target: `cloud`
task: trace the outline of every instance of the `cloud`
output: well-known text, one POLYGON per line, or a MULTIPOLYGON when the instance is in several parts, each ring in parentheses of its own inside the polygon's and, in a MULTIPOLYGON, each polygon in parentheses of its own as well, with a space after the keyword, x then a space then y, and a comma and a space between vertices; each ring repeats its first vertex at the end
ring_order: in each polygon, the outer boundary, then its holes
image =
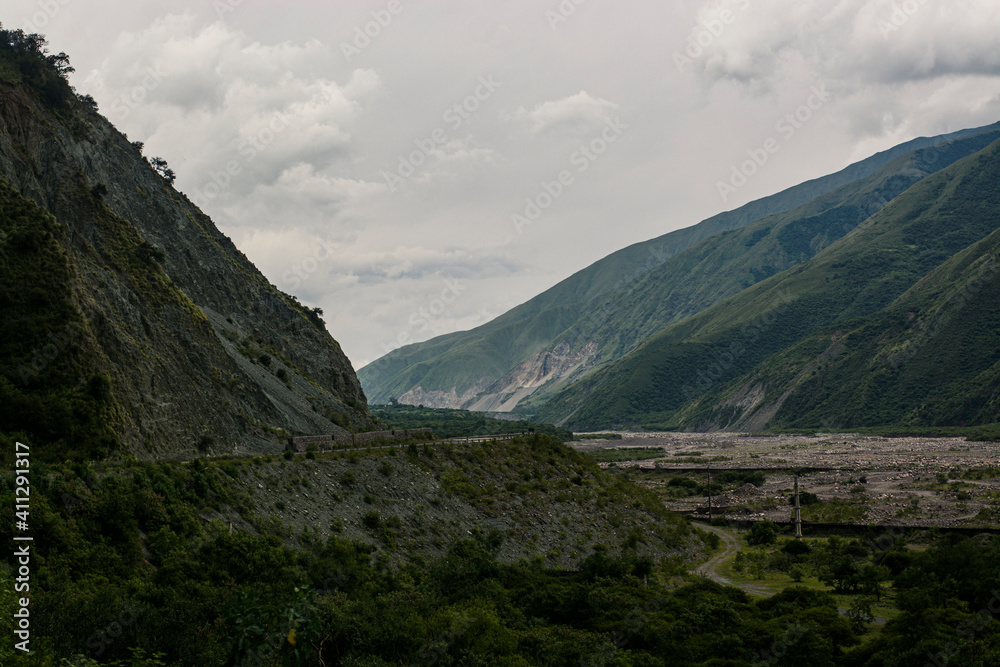
POLYGON ((385 193, 387 187, 383 184, 331 175, 317 170, 312 164, 298 163, 284 170, 276 179, 268 183, 259 183, 245 196, 233 200, 225 208, 228 219, 249 221, 253 225, 269 225, 279 220, 283 228, 306 229, 316 231, 323 231, 330 227, 331 221, 338 220, 340 229, 348 229, 351 221, 363 215, 365 205, 373 198, 385 193))
POLYGON ((582 134, 602 125, 620 106, 603 98, 595 98, 582 89, 579 93, 561 99, 543 102, 529 111, 521 107, 517 113, 517 117, 531 122, 531 131, 537 134, 552 131, 564 131, 576 134, 582 134))
MULTIPOLYGON (((721 210, 715 182, 775 131, 775 122, 807 101, 812 86, 822 82, 832 99, 739 194, 741 203, 832 171, 898 142, 995 121, 1000 109, 996 28, 1000 3, 977 0, 895 0, 906 17, 894 16, 894 0, 833 0, 817 3, 770 0, 586 3, 554 33, 535 0, 510 0, 488 6, 430 0, 405 10, 357 57, 347 62, 338 46, 373 17, 360 3, 237 3, 222 19, 205 0, 177 0, 168 7, 125 0, 69 3, 44 27, 54 51, 68 51, 76 68, 72 84, 96 98, 104 115, 178 172, 177 187, 193 197, 272 282, 325 312, 330 330, 356 362, 376 357, 403 332, 414 340, 476 325, 537 294, 613 250, 696 222, 721 210), (565 169, 573 169, 574 183, 522 236, 516 234, 510 217, 565 169), (583 174, 570 158, 618 115, 632 129, 583 174), (409 318, 439 298, 447 279, 469 285, 444 311, 414 327, 409 318), (382 172, 397 172, 403 159, 418 165, 390 192, 382 172), (679 72, 672 55, 685 52, 692 39, 706 43, 679 72), (500 84, 477 104, 465 105, 485 78, 500 84), (464 104, 461 124, 447 113, 464 104), (721 10, 732 12, 720 32, 721 10), (439 127, 446 137, 426 143, 439 127)), ((9 0, 11 17, 37 13, 39 0, 9 0)))
POLYGON ((874 83, 898 84, 955 75, 993 75, 1000 69, 1000 44, 995 35, 1000 23, 1000 6, 992 0, 960 0, 946 4, 924 0, 869 0, 861 4, 851 0, 842 0, 818 5, 787 0, 735 0, 723 4, 713 2, 702 5, 687 40, 693 70, 708 82, 739 82, 758 92, 770 91, 796 71, 806 76, 853 80, 859 85, 874 83))
POLYGON ((178 174, 178 187, 204 207, 223 206, 265 186, 286 187, 306 165, 319 170, 348 157, 352 149, 351 126, 360 114, 363 101, 381 88, 379 76, 371 70, 355 70, 344 84, 318 75, 338 55, 318 41, 264 45, 250 40, 246 35, 220 22, 198 28, 196 17, 188 13, 160 18, 144 31, 121 34, 100 66, 89 74, 85 83, 111 121, 146 143, 148 154, 166 157, 178 174))

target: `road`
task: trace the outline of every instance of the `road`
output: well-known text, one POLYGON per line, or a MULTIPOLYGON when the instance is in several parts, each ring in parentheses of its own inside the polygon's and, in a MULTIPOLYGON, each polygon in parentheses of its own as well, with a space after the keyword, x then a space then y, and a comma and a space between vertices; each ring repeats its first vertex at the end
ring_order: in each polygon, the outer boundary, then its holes
POLYGON ((720 584, 737 587, 748 593, 758 595, 771 595, 774 593, 766 587, 752 584, 735 584, 730 580, 719 573, 718 569, 722 562, 731 557, 741 548, 740 540, 731 532, 718 527, 700 523, 699 528, 717 535, 722 539, 724 546, 723 550, 695 569, 694 573, 708 578, 720 584))

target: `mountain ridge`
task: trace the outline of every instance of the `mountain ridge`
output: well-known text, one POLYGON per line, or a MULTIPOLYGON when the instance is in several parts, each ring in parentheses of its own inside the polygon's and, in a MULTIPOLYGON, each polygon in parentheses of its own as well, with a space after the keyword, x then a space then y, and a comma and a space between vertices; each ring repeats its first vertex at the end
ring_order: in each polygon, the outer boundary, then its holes
MULTIPOLYGON (((393 397, 405 403, 484 409, 520 404, 516 411, 531 414, 539 409, 548 396, 597 366, 607 364, 674 319, 662 317, 660 303, 634 304, 628 318, 637 323, 615 350, 608 350, 605 342, 617 335, 615 317, 630 297, 644 286, 655 296, 664 288, 654 278, 681 255, 721 234, 735 233, 767 218, 766 212, 784 208, 770 217, 792 211, 875 174, 916 151, 997 131, 1000 123, 929 138, 918 138, 877 154, 824 178, 813 180, 678 231, 615 252, 522 305, 471 331, 449 334, 397 350, 358 371, 374 402, 386 402, 393 397), (534 375, 536 361, 565 341, 575 353, 596 340, 601 349, 585 369, 574 368, 571 374, 552 379, 547 386, 527 392, 507 379, 534 375), (618 276, 615 283, 596 279, 601 274, 618 276), (675 245, 664 251, 659 249, 666 239, 675 245)), ((927 164, 914 164, 912 168, 926 170, 904 183, 887 186, 883 203, 929 172, 927 164)), ((781 264, 754 278, 753 283, 787 266, 781 264)), ((701 308, 720 297, 720 293, 707 301, 702 299, 701 308)), ((854 215, 854 224, 866 216, 854 215)), ((879 208, 869 206, 868 215, 879 208)), ((721 292, 723 298, 736 291, 721 292)), ((675 282, 687 276, 673 276, 675 282)))
MULTIPOLYGON (((797 376, 803 365, 830 366, 819 358, 840 353, 836 331, 856 320, 868 326, 884 315, 881 311, 942 266, 992 234, 1000 224, 1000 208, 991 185, 1000 177, 1000 143, 997 139, 986 148, 917 183, 874 216, 809 261, 767 279, 651 337, 636 350, 553 399, 542 408, 540 418, 578 428, 606 427, 612 424, 640 424, 670 428, 765 428, 781 410, 786 393, 810 379, 797 376), (769 415, 758 409, 766 403, 773 407, 769 415), (753 382, 754 377, 772 378, 770 382, 753 382), (749 412, 760 412, 754 420, 749 412)), ((841 420, 847 425, 897 424, 905 418, 892 410, 865 419, 841 420)), ((803 426, 804 421, 791 415, 776 423, 803 426)), ((940 416, 927 425, 946 425, 952 418, 940 416)), ((1000 348, 988 348, 984 355, 1000 355, 1000 348)), ((863 385, 865 374, 859 371, 853 381, 863 385)), ((881 387, 882 394, 894 392, 892 383, 881 387)))

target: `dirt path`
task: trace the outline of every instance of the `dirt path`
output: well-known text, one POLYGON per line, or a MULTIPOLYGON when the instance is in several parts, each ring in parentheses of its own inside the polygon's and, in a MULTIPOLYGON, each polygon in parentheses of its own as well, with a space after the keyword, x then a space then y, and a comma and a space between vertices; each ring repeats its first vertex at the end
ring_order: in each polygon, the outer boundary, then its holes
POLYGON ((731 532, 715 526, 700 524, 699 528, 717 535, 723 540, 724 546, 723 551, 696 568, 694 573, 708 578, 720 584, 738 587, 748 593, 759 595, 772 595, 774 592, 765 587, 751 584, 735 584, 729 579, 719 574, 718 567, 728 558, 732 557, 740 548, 740 543, 737 537, 731 532))

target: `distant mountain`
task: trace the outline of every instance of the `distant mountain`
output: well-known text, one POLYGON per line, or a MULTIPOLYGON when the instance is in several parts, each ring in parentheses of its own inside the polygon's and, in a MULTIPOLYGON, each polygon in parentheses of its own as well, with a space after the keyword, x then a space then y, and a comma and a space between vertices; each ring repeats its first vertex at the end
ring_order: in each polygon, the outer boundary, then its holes
POLYGON ((538 418, 579 429, 634 425, 670 428, 755 430, 770 427, 847 427, 889 425, 966 425, 996 422, 1000 416, 1000 268, 998 262, 1000 215, 1000 144, 1000 140, 917 183, 847 235, 802 264, 771 277, 649 338, 636 350, 557 395, 542 408, 538 418))
POLYGON ((618 251, 483 326, 395 350, 357 373, 373 403, 386 403, 393 397, 404 403, 489 411, 537 412, 551 396, 631 351, 656 332, 789 267, 805 261, 847 233, 917 181, 984 147, 1000 134, 1000 124, 929 138, 916 139, 871 157, 830 176, 810 181, 683 229, 618 251))
POLYGON ((0 439, 20 438, 36 445, 36 457, 54 459, 133 455, 146 459, 192 452, 276 451, 285 433, 332 433, 371 424, 365 396, 348 359, 325 329, 319 314, 277 290, 209 219, 172 186, 165 166, 159 174, 128 139, 98 113, 92 99, 77 96, 65 80, 67 61, 44 53, 35 37, 3 30, 0 42, 0 264, 3 268, 0 295, 0 439))

